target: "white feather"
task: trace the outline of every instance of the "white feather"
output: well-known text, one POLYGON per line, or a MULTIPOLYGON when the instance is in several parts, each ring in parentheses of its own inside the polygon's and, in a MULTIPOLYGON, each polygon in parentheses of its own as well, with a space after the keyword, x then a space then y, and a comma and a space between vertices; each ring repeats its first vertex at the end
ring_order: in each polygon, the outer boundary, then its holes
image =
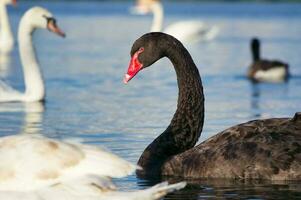
POLYGON ((11 200, 20 200, 18 199, 27 200, 156 200, 160 199, 167 194, 174 191, 184 188, 186 184, 185 182, 170 185, 166 182, 159 184, 147 189, 143 190, 134 191, 126 192, 117 191, 114 185, 109 178, 99 177, 91 175, 72 180, 67 182, 63 182, 55 184, 49 187, 42 188, 38 190, 34 191, 4 191, 0 192, 0 199, 11 200))
POLYGON ((0 143, 0 190, 16 190, 20 191, 29 190, 33 190, 53 184, 58 182, 65 181, 89 174, 97 174, 98 176, 121 177, 131 174, 137 167, 111 153, 102 150, 102 149, 81 144, 72 144, 58 141, 40 136, 32 135, 20 135, 16 136, 9 136, 1 138, 0 143))
POLYGON ((19 135, 0 138, 0 199, 11 200, 83 200, 150 200, 154 200, 159 199, 168 193, 185 187, 186 183, 181 183, 170 185, 163 183, 145 190, 128 192, 121 192, 117 190, 110 177, 122 177, 131 174, 137 167, 111 153, 102 150, 102 149, 82 144, 62 142, 36 135, 19 135))

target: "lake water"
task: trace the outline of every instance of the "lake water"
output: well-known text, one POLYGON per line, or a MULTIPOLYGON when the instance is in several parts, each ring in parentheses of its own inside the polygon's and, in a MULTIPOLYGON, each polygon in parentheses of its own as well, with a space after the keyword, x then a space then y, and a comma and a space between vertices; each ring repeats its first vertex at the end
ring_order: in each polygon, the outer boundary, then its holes
MULTIPOLYGON (((177 93, 176 76, 168 60, 164 59, 142 72, 126 86, 122 82, 123 76, 128 66, 130 49, 134 40, 149 30, 152 16, 134 16, 127 13, 132 3, 101 3, 85 1, 76 3, 58 2, 21 1, 18 7, 9 9, 14 35, 16 35, 18 22, 25 10, 37 4, 46 7, 56 16, 59 25, 67 34, 67 39, 62 39, 46 31, 38 31, 35 35, 34 40, 45 79, 47 94, 47 99, 45 105, 38 104, 6 103, 0 105, 0 135, 24 134, 29 133, 42 134, 55 138, 75 138, 89 144, 104 147, 130 161, 135 163, 146 146, 166 128, 176 108, 177 93)), ((200 142, 228 127, 257 118, 282 117, 292 117, 296 111, 301 111, 301 4, 230 4, 166 3, 166 25, 179 20, 195 19, 219 26, 220 32, 216 40, 187 46, 199 69, 203 80, 206 99, 206 115, 204 128, 200 142), (280 59, 289 62, 293 76, 287 83, 275 84, 261 84, 253 85, 244 76, 250 62, 249 39, 255 35, 262 39, 263 57, 280 59)), ((236 182, 228 180, 191 180, 188 188, 168 196, 164 199, 301 199, 301 184, 284 182, 236 182)), ((23 77, 17 47, 9 57, 1 57, 0 77, 19 90, 24 90, 23 77)), ((135 175, 114 181, 123 190, 130 190, 147 187, 157 182, 137 179, 135 175)))

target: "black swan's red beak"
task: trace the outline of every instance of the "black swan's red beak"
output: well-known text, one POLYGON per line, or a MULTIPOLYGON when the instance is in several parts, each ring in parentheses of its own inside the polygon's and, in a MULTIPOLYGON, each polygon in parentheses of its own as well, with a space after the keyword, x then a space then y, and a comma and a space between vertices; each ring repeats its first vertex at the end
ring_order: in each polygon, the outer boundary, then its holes
POLYGON ((132 57, 129 65, 128 70, 124 77, 123 82, 126 84, 141 70, 143 66, 142 62, 141 64, 138 58, 139 54, 143 52, 145 50, 142 48, 138 50, 132 57))

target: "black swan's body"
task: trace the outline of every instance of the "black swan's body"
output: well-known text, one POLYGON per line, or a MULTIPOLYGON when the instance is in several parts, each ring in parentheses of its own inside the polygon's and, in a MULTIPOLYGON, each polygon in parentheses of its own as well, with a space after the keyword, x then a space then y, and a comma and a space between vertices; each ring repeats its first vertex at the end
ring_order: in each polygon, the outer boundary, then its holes
POLYGON ((166 56, 170 59, 174 66, 177 76, 179 90, 179 94, 177 110, 170 124, 165 131, 146 148, 137 163, 144 169, 137 172, 139 176, 159 176, 163 175, 188 177, 195 178, 207 177, 232 178, 247 178, 266 179, 289 180, 301 180, 301 113, 296 113, 295 117, 291 118, 258 120, 235 126, 224 131, 194 147, 201 133, 204 119, 204 98, 201 79, 198 70, 193 61, 189 53, 181 43, 171 36, 161 33, 150 33, 143 36, 134 43, 131 53, 132 59, 127 73, 125 77, 125 82, 127 82, 132 78, 142 69, 149 66, 161 58, 166 56))
POLYGON ((256 81, 277 82, 286 81, 289 76, 289 65, 280 61, 276 60, 269 60, 261 59, 260 54, 260 42, 257 38, 253 38, 251 41, 251 50, 253 59, 253 63, 250 66, 248 70, 248 76, 251 80, 256 81))

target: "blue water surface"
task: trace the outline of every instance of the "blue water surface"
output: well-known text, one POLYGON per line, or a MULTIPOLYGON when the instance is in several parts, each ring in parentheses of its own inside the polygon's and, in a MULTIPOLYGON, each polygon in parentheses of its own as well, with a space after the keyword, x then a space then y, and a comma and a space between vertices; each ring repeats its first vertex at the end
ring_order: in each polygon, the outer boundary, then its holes
MULTIPOLYGON (((46 83, 47 95, 45 104, 35 103, 28 104, 20 103, 8 103, 0 104, 0 135, 25 134, 41 134, 58 139, 75 138, 89 144, 104 147, 130 161, 135 163, 146 146, 166 128, 176 108, 177 94, 176 76, 170 62, 166 59, 159 61, 152 67, 140 73, 127 86, 122 83, 123 76, 127 69, 130 58, 129 54, 132 43, 149 30, 152 17, 129 15, 129 9, 133 3, 129 2, 106 2, 84 1, 71 3, 66 1, 58 2, 20 1, 18 8, 9 8, 13 31, 16 37, 18 23, 22 14, 30 7, 38 5, 48 8, 56 17, 59 25, 67 34, 67 39, 62 39, 44 30, 35 32, 34 41, 46 83)), ((284 117, 292 117, 296 111, 301 111, 301 4, 289 4, 205 3, 170 3, 165 3, 166 18, 165 25, 181 20, 200 20, 210 25, 216 25, 221 29, 218 37, 213 41, 186 46, 198 67, 203 80, 206 102, 205 124, 200 142, 231 126, 257 118, 284 117), (253 84, 245 78, 247 67, 250 63, 249 41, 254 35, 262 39, 262 49, 263 57, 280 59, 289 63, 292 77, 287 83, 271 84, 253 84)), ((284 182, 244 182, 224 180, 190 180, 190 184, 186 189, 165 197, 167 199, 301 199, 301 184, 284 182)), ((1 57, 0 77, 17 89, 24 90, 23 76, 17 46, 9 57, 1 57)), ((114 180, 122 190, 131 190, 155 184, 159 180, 148 181, 139 179, 134 175, 126 178, 114 180)))

